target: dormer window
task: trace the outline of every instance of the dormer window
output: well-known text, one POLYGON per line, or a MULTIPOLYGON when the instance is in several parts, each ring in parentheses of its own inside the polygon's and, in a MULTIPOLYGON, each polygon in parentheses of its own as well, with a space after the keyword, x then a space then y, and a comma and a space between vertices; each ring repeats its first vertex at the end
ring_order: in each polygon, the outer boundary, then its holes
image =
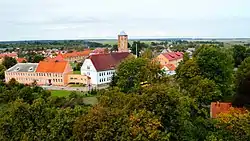
POLYGON ((30 72, 33 71, 33 67, 30 67, 28 71, 30 72))
POLYGON ((21 69, 18 67, 17 66, 16 71, 19 71, 21 69))

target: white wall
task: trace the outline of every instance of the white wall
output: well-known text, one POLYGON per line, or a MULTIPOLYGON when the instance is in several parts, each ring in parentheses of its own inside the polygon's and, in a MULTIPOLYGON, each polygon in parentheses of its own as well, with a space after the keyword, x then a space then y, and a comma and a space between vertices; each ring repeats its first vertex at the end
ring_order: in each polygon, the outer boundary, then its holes
POLYGON ((101 71, 97 72, 91 60, 90 59, 86 59, 83 64, 81 68, 81 75, 86 75, 90 77, 91 77, 91 84, 97 85, 100 84, 106 84, 111 82, 112 77, 115 72, 115 70, 111 70, 101 71))
POLYGON ((106 71, 99 71, 98 73, 97 80, 98 78, 97 84, 106 84, 111 82, 112 78, 113 74, 114 76, 115 70, 108 70, 106 71))
POLYGON ((97 84, 97 72, 91 60, 89 59, 85 59, 85 60, 81 68, 81 75, 86 75, 90 77, 91 77, 91 83, 93 84, 97 84))

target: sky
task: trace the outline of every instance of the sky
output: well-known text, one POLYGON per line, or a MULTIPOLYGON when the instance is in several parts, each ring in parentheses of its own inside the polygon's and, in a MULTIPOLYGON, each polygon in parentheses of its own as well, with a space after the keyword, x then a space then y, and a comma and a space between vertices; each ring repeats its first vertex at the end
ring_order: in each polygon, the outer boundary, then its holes
POLYGON ((237 38, 250 37, 250 0, 122 0, 35 0, 0 0, 0 41, 21 40, 50 40, 73 39, 85 39, 116 38, 118 33, 124 30, 129 36, 129 38, 138 38, 177 37, 181 38, 185 37, 202 38, 237 38))

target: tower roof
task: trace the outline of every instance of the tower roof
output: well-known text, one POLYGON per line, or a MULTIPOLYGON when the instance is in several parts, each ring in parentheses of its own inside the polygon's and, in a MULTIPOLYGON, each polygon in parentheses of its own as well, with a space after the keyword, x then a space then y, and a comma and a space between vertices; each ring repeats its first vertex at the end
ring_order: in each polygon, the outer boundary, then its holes
POLYGON ((123 31, 121 31, 119 35, 123 36, 126 35, 128 35, 123 31))

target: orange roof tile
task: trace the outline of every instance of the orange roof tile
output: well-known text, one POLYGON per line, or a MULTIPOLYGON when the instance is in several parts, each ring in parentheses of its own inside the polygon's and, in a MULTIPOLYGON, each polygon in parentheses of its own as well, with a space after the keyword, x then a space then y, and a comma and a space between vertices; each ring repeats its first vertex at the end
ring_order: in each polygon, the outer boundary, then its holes
POLYGON ((23 61, 27 62, 28 61, 24 58, 18 58, 16 59, 18 63, 22 63, 23 61))
POLYGON ((62 54, 60 53, 54 58, 48 57, 44 60, 47 61, 65 61, 62 54))
POLYGON ((36 70, 36 72, 45 72, 58 73, 62 73, 64 72, 66 67, 68 63, 67 61, 59 61, 61 62, 53 61, 40 61, 36 70))
POLYGON ((239 113, 244 113, 247 111, 243 108, 238 108, 232 107, 232 103, 222 102, 212 102, 211 104, 210 111, 210 115, 212 118, 216 118, 222 113, 230 113, 231 110, 235 110, 241 112, 239 113))
POLYGON ((160 67, 162 68, 167 67, 170 71, 174 71, 176 68, 174 64, 167 64, 160 67))
POLYGON ((77 52, 75 51, 71 53, 67 53, 63 54, 63 58, 75 57, 80 56, 89 56, 89 55, 91 52, 91 50, 87 49, 89 50, 80 51, 82 52, 77 52))

